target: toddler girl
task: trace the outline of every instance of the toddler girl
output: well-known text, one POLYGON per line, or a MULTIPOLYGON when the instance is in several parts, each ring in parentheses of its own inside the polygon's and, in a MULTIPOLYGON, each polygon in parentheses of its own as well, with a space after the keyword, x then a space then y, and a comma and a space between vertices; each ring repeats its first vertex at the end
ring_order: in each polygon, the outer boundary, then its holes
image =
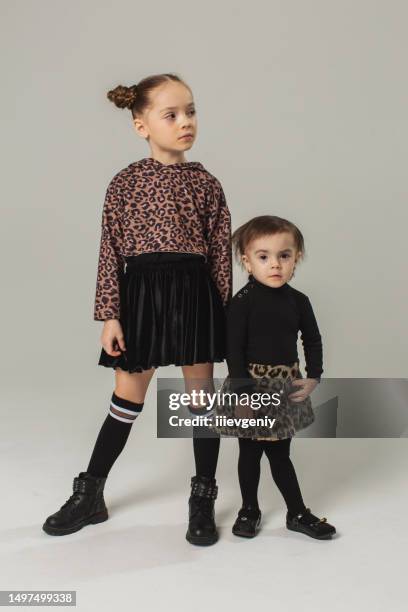
MULTIPOLYGON (((322 342, 315 316, 308 297, 288 284, 294 274, 296 265, 304 256, 304 241, 300 230, 290 221, 274 216, 258 216, 240 227, 232 234, 232 243, 237 257, 241 260, 249 274, 249 281, 231 300, 227 313, 227 359, 229 374, 223 386, 222 393, 236 393, 239 398, 236 414, 245 414, 245 396, 250 399, 255 390, 266 391, 278 383, 281 389, 292 390, 282 396, 280 405, 268 412, 277 418, 272 428, 261 426, 247 429, 220 427, 215 428, 220 434, 239 436, 239 451, 238 472, 243 504, 233 527, 233 534, 250 538, 256 535, 261 518, 257 495, 260 473, 260 462, 264 451, 269 461, 273 478, 287 505, 286 528, 320 539, 330 538, 337 530, 323 518, 319 519, 304 504, 295 471, 289 455, 291 439, 295 432, 308 426, 314 419, 310 395, 320 380, 322 372, 322 342), (300 330, 305 355, 307 378, 302 378, 297 351, 297 338, 300 330)), ((262 411, 249 409, 250 401, 246 409, 248 416, 259 417, 262 411)))

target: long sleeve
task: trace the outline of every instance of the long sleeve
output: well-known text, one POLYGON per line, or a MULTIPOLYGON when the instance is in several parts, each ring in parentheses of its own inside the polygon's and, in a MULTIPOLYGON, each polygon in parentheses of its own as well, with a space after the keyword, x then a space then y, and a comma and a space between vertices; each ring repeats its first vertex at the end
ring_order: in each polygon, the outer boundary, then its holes
POLYGON ((101 232, 94 309, 94 320, 120 319, 120 277, 122 272, 123 264, 120 254, 120 247, 122 234, 120 224, 120 206, 121 202, 119 182, 116 174, 109 184, 106 192, 102 215, 101 232))
POLYGON ((306 368, 305 367, 308 378, 320 378, 323 371, 322 363, 323 361, 323 353, 321 336, 319 330, 312 306, 308 297, 304 295, 302 302, 300 312, 300 325, 301 337, 305 356, 306 368))
POLYGON ((232 258, 231 235, 231 216, 226 201, 225 195, 220 182, 216 178, 209 203, 207 223, 208 260, 210 268, 210 273, 220 293, 224 306, 228 304, 232 295, 232 258))
POLYGON ((246 354, 248 334, 249 296, 245 294, 239 293, 230 300, 227 310, 227 330, 226 338, 227 344, 226 359, 233 392, 242 393, 250 393, 253 388, 254 380, 250 376, 247 369, 246 354))

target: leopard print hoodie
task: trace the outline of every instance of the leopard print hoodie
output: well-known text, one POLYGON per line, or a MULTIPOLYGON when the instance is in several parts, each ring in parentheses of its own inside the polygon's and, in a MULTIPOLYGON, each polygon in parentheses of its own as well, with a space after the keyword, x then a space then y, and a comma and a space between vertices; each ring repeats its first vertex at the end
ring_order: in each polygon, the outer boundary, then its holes
POLYGON ((207 171, 200 162, 182 162, 166 165, 155 159, 147 157, 132 163, 115 174, 107 188, 102 214, 101 234, 94 308, 94 320, 99 321, 120 317, 120 277, 124 269, 125 257, 154 252, 182 252, 204 255, 209 265, 210 273, 226 306, 232 295, 231 217, 221 184, 217 178, 207 171))

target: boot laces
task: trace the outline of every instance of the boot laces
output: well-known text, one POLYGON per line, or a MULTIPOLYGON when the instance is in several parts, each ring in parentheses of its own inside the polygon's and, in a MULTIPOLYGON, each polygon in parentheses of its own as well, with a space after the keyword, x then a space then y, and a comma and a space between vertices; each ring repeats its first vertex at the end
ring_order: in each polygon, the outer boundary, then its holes
POLYGON ((71 505, 75 506, 77 501, 78 503, 81 499, 81 495, 77 492, 74 492, 69 498, 61 507, 61 510, 64 509, 70 505, 71 505))
POLYGON ((212 518, 213 505, 211 499, 204 497, 198 496, 194 496, 194 507, 192 516, 194 517, 198 515, 198 514, 205 518, 211 520, 212 518))
POLYGON ((73 483, 73 492, 66 502, 62 505, 60 509, 64 509, 69 506, 75 507, 77 502, 79 502, 82 500, 83 496, 87 494, 89 485, 85 480, 75 477, 73 483))

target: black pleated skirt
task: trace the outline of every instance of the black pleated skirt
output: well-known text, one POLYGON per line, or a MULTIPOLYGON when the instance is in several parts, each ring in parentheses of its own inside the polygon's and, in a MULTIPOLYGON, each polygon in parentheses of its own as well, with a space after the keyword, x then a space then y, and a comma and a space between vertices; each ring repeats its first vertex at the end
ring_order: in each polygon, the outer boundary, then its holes
POLYGON ((126 265, 120 283, 120 304, 121 308, 120 321, 124 334, 126 350, 116 357, 111 356, 102 348, 98 365, 114 368, 118 367, 129 372, 139 372, 155 367, 170 365, 192 365, 197 363, 220 362, 224 360, 226 355, 226 330, 225 311, 220 294, 210 274, 208 265, 204 257, 200 255, 180 253, 150 253, 126 258, 126 265))

